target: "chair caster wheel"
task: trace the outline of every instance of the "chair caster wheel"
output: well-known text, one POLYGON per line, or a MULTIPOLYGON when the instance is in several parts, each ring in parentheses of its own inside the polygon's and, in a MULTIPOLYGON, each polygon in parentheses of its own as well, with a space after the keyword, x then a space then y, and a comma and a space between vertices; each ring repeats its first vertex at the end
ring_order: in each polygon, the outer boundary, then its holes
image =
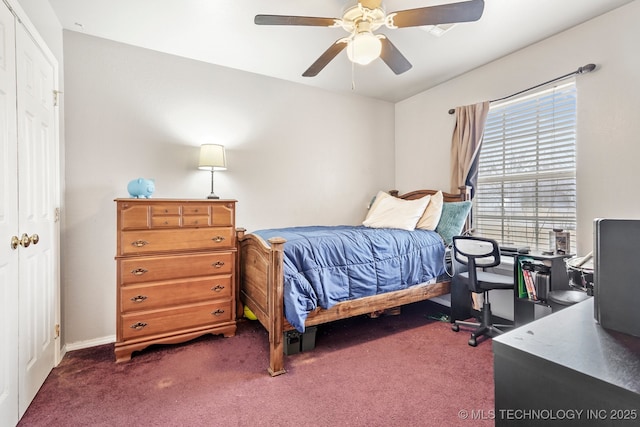
POLYGON ((475 337, 471 337, 468 342, 468 345, 474 347, 478 346, 477 345, 477 342, 475 337))
POLYGON ((460 330, 459 325, 455 324, 451 324, 453 325, 451 327, 452 331, 457 332, 460 330))

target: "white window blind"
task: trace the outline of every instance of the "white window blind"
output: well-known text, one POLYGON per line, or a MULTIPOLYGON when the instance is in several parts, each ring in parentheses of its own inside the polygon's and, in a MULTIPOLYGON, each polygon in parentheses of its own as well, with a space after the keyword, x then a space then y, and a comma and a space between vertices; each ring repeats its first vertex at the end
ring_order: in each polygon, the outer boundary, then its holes
POLYGON ((576 97, 575 80, 505 102, 491 104, 485 128, 478 166, 478 183, 474 199, 474 234, 495 239, 504 245, 528 246, 533 250, 547 250, 549 246, 549 231, 556 227, 572 233, 571 246, 575 248, 576 210, 576 97))

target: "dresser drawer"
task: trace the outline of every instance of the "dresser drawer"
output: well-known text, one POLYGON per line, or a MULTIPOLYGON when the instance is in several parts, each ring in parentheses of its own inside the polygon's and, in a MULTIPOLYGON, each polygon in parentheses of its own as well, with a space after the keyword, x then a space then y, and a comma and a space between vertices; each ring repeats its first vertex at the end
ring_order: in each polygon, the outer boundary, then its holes
POLYGON ((162 204, 156 203, 151 205, 150 204, 152 218, 153 216, 172 215, 181 215, 181 204, 171 203, 162 204))
MULTIPOLYGON (((182 206, 182 215, 204 215, 209 217, 210 213, 210 206, 206 204, 186 204, 182 206)), ((222 225, 227 225, 226 223, 222 225)))
POLYGON ((178 331, 186 332, 189 328, 197 328, 232 321, 232 300, 224 300, 207 303, 195 304, 162 310, 154 310, 121 315, 121 339, 126 340, 141 338, 178 331))
POLYGON ((205 227, 210 225, 209 223, 210 217, 203 215, 184 215, 182 218, 182 227, 205 227))
POLYGON ((163 227, 170 228, 176 228, 180 227, 181 223, 181 216, 151 216, 151 228, 159 228, 163 227))
POLYGON ((120 255, 136 255, 165 252, 208 250, 235 248, 235 233, 232 227, 209 227, 207 228, 152 230, 146 230, 124 231, 120 233, 120 255))
POLYGON ((193 255, 144 257, 122 259, 118 260, 119 283, 123 285, 193 277, 208 276, 233 273, 235 259, 235 252, 218 252, 193 255))
POLYGON ((203 301, 211 301, 217 299, 229 299, 232 294, 232 274, 226 274, 202 278, 182 279, 176 281, 124 286, 120 290, 120 310, 124 313, 149 310, 174 306, 203 301))

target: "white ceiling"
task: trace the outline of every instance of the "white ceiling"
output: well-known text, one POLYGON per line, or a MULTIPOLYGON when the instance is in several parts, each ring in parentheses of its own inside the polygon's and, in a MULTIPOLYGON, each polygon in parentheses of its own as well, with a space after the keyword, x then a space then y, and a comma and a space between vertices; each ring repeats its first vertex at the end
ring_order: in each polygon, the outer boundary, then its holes
MULTIPOLYGON (((397 76, 379 59, 366 66, 352 66, 343 50, 317 77, 305 78, 301 74, 336 40, 348 34, 340 28, 285 26, 258 26, 253 23, 255 14, 273 14, 340 18, 345 9, 356 4, 355 0, 54 0, 49 0, 65 29, 171 54, 336 91, 353 92, 361 95, 394 102, 405 99, 461 74, 607 12, 634 0, 485 0, 484 14, 478 22, 458 24, 439 38, 419 28, 388 29, 384 27, 375 32, 385 34, 412 64, 414 68, 397 76)), ((455 2, 451 0, 384 0, 383 7, 388 12, 455 2)))

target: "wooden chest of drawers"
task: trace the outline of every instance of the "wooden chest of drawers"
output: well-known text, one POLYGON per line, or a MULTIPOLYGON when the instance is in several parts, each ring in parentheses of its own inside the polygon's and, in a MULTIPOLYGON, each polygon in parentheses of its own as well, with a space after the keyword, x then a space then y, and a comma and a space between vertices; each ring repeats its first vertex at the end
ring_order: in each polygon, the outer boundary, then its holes
POLYGON ((117 362, 130 360, 132 352, 141 350, 152 344, 183 342, 207 333, 222 334, 226 337, 234 336, 236 330, 237 266, 237 253, 235 231, 235 200, 124 199, 117 199, 117 324, 115 354, 117 362))

